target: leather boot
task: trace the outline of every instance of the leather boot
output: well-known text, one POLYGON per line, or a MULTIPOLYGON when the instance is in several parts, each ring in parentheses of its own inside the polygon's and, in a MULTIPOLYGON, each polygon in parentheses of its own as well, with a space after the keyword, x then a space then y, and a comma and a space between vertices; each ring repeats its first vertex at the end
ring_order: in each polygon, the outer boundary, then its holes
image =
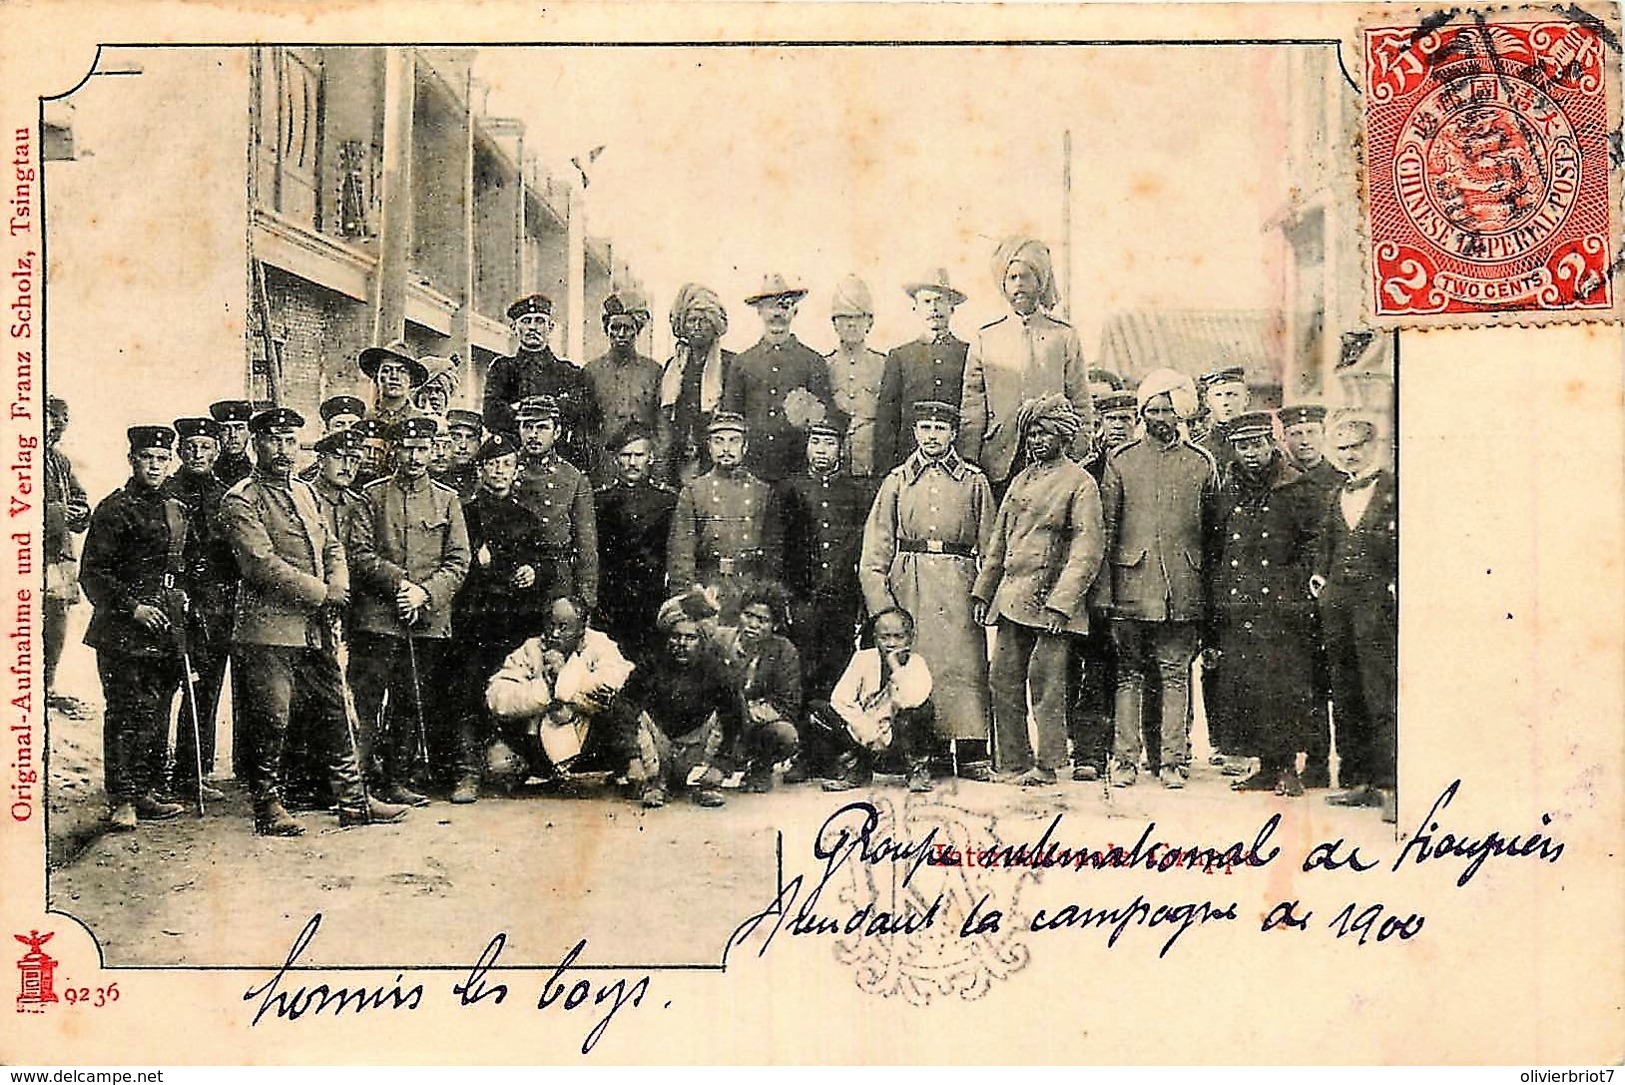
POLYGON ((280 800, 273 799, 258 805, 255 814, 255 832, 259 835, 286 837, 302 836, 305 828, 287 812, 280 800))
POLYGON ((427 796, 412 790, 403 784, 396 783, 384 789, 381 796, 387 805, 399 805, 409 807, 422 807, 427 806, 431 803, 427 796))
POLYGON ((480 781, 477 777, 465 776, 459 780, 450 797, 450 802, 454 804, 471 804, 477 801, 480 781))
POLYGON ((340 827, 349 827, 372 824, 385 824, 398 822, 406 818, 409 808, 405 805, 387 803, 368 795, 363 806, 340 806, 338 814, 340 827))
POLYGON ((185 807, 177 803, 161 802, 151 791, 136 797, 133 803, 135 811, 141 820, 167 820, 184 813, 185 807))
POLYGON ((110 828, 117 831, 134 831, 137 826, 137 815, 133 803, 126 801, 115 804, 110 810, 108 817, 110 828))
POLYGON ((840 792, 868 786, 873 779, 872 757, 865 751, 845 751, 837 759, 835 776, 822 784, 822 790, 829 792, 840 792))
POLYGON ((915 793, 926 793, 932 791, 934 787, 930 770, 930 757, 912 757, 908 759, 907 786, 909 791, 915 793))

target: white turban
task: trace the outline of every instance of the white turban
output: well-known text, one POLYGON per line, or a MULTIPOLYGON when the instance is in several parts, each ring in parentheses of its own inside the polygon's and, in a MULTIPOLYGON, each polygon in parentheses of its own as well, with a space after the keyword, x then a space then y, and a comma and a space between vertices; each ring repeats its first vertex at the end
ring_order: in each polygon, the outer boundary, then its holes
POLYGON ((1138 409, 1142 414, 1149 400, 1159 395, 1167 394, 1176 413, 1182 419, 1191 419, 1197 412, 1197 398, 1194 383, 1188 375, 1166 368, 1159 368, 1149 373, 1141 382, 1136 393, 1138 409))

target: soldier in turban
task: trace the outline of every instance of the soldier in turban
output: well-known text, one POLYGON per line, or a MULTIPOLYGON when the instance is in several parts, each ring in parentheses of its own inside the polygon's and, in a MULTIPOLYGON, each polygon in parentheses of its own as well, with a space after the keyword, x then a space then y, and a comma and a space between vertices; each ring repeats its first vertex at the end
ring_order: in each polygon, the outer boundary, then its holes
POLYGON ((664 366, 660 388, 660 407, 666 433, 666 455, 661 474, 664 481, 676 487, 711 468, 706 446, 710 417, 720 409, 724 386, 736 355, 722 348, 721 339, 728 327, 728 315, 717 294, 701 284, 687 283, 678 291, 669 316, 676 345, 673 355, 664 366))
POLYGON ((1065 449, 1077 438, 1083 423, 1064 395, 1052 394, 1024 403, 1016 415, 1016 425, 1025 441, 1030 462, 1012 482, 995 521, 992 538, 972 593, 976 620, 998 628, 990 669, 996 751, 1001 770, 1023 773, 1017 782, 1027 787, 1053 784, 1067 756, 1067 728, 1069 636, 1089 633, 1087 599, 1105 552, 1099 489, 1090 473, 1065 455, 1065 449), (1026 724, 1029 692, 1040 739, 1035 766, 1026 724))

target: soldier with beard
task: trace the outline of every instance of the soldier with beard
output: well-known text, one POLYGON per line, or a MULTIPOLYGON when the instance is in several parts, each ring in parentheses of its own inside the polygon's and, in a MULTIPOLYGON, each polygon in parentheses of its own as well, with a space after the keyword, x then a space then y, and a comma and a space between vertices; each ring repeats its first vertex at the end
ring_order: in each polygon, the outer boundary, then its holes
POLYGON ((1210 525, 1209 607, 1203 660, 1214 679, 1205 686, 1210 727, 1218 720, 1237 754, 1259 758, 1258 771, 1234 785, 1238 791, 1270 791, 1283 796, 1300 796, 1304 789, 1296 769, 1296 754, 1307 746, 1311 721, 1314 602, 1308 591, 1319 526, 1318 491, 1273 447, 1271 415, 1256 411, 1229 419, 1225 433, 1234 448, 1235 460, 1221 488, 1210 525))
POLYGON ((654 453, 653 433, 634 422, 612 436, 605 446, 617 468, 617 480, 595 494, 601 575, 600 602, 605 631, 635 661, 643 658, 655 642, 651 620, 655 601, 665 595, 666 553, 672 517, 678 498, 675 492, 651 481, 654 453))
POLYGON ((756 310, 763 324, 763 338, 736 357, 723 392, 723 409, 743 416, 752 437, 746 452, 746 466, 757 477, 771 484, 795 472, 800 464, 806 427, 810 421, 833 420, 836 416, 828 366, 823 357, 804 344, 793 334, 792 323, 806 290, 791 286, 781 274, 766 275, 761 290, 744 301, 756 310))
MULTIPOLYGON (((637 351, 637 339, 650 319, 646 300, 636 291, 624 290, 608 296, 604 301, 603 325, 610 342, 610 350, 587 364, 586 371, 600 422, 599 438, 614 438, 634 423, 655 434, 659 423, 662 370, 658 363, 637 351)), ((601 486, 613 482, 616 476, 615 450, 600 442, 595 451, 594 483, 601 486)))
POLYGON ((721 407, 723 392, 737 355, 721 347, 721 338, 728 328, 727 311, 714 291, 694 282, 681 287, 671 307, 670 322, 676 346, 662 373, 660 400, 661 409, 660 458, 657 480, 676 488, 712 468, 708 447, 708 426, 721 407))
POLYGON ((553 402, 558 413, 557 453, 582 473, 590 472, 599 424, 597 410, 586 373, 571 362, 557 357, 548 343, 553 326, 552 301, 542 294, 533 294, 515 301, 506 312, 518 342, 518 353, 493 361, 485 385, 482 414, 486 426, 490 431, 518 433, 517 409, 524 400, 544 396, 553 402))

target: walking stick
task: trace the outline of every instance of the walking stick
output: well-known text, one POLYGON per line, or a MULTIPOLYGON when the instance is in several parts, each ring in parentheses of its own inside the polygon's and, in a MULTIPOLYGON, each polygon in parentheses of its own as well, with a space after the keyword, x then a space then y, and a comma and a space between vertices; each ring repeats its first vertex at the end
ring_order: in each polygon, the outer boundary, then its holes
POLYGON ((410 672, 417 719, 417 735, 418 757, 426 774, 430 770, 430 765, 425 736, 426 723, 421 692, 421 685, 415 649, 415 639, 409 625, 406 631, 410 672))
POLYGON ((181 651, 184 671, 183 682, 194 738, 195 779, 197 787, 197 806, 199 817, 206 815, 203 791, 203 772, 201 756, 201 726, 193 682, 193 669, 189 650, 182 644, 181 651))

